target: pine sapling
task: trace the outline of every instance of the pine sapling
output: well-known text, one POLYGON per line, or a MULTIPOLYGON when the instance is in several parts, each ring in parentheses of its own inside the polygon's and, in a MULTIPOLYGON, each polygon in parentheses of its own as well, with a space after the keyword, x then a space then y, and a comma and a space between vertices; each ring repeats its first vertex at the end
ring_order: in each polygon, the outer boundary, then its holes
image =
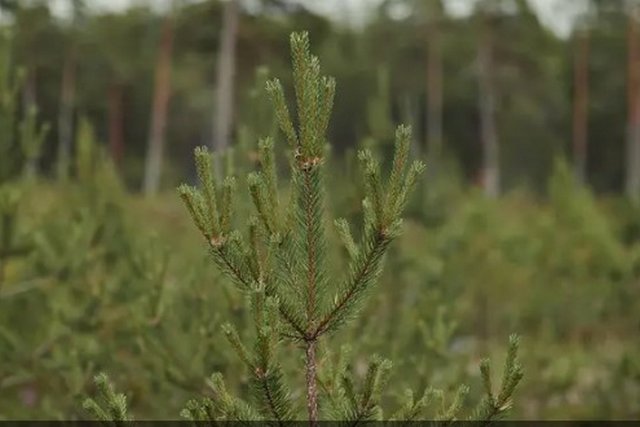
MULTIPOLYGON (((420 162, 408 164, 410 129, 402 125, 396 132, 396 150, 390 177, 384 183, 378 163, 369 151, 359 153, 366 184, 366 196, 363 201, 364 221, 361 242, 356 242, 345 219, 336 220, 336 225, 350 258, 346 276, 339 281, 328 275, 323 175, 326 164, 326 135, 335 91, 335 80, 320 74, 319 59, 310 54, 308 34, 291 35, 291 43, 297 118, 295 126, 285 99, 283 88, 277 79, 268 82, 267 89, 273 104, 278 123, 291 149, 291 196, 286 204, 278 190, 273 139, 267 138, 259 142, 260 171, 249 174, 247 181, 255 212, 248 224, 248 241, 232 225, 232 204, 235 180, 227 178, 221 186, 216 182, 212 157, 204 148, 197 149, 195 155, 201 189, 181 185, 179 192, 196 225, 206 240, 217 265, 229 275, 240 289, 255 296, 251 307, 256 317, 267 316, 272 320, 257 322, 257 344, 252 355, 241 343, 233 327, 229 325, 225 331, 232 345, 253 372, 256 391, 262 402, 260 413, 264 417, 281 420, 291 419, 294 414, 279 368, 274 361, 273 349, 282 337, 301 343, 304 347, 307 411, 310 421, 318 420, 317 347, 321 339, 338 330, 354 316, 377 281, 389 243, 401 233, 401 216, 411 190, 425 166, 420 162)), ((375 394, 389 368, 388 361, 374 360, 371 365, 358 406, 361 411, 372 411, 375 394)))
MULTIPOLYGON (((362 229, 357 239, 345 219, 335 220, 335 226, 348 258, 344 277, 334 277, 329 267, 324 180, 327 151, 326 131, 331 113, 335 89, 335 80, 321 75, 318 57, 310 55, 308 33, 294 33, 291 37, 296 116, 293 120, 280 81, 270 80, 266 86, 278 124, 290 147, 290 183, 288 197, 281 193, 275 159, 273 138, 260 139, 258 154, 259 170, 248 175, 247 186, 254 209, 242 232, 236 228, 234 208, 236 181, 232 176, 219 181, 213 167, 213 156, 204 148, 195 149, 195 160, 200 184, 199 188, 182 184, 178 191, 196 226, 202 235, 216 265, 248 299, 253 322, 254 342, 249 346, 235 327, 229 323, 223 326, 224 335, 249 372, 251 397, 247 400, 231 395, 221 373, 214 373, 206 383, 214 396, 189 401, 180 415, 195 421, 274 421, 279 424, 299 418, 303 410, 288 385, 278 355, 284 341, 299 345, 304 361, 303 376, 306 417, 313 426, 321 419, 336 419, 356 424, 362 421, 384 419, 381 400, 391 369, 391 362, 376 355, 371 358, 362 381, 355 381, 348 371, 348 348, 341 348, 335 361, 330 348, 319 359, 318 346, 330 335, 341 329, 356 316, 379 278, 390 243, 401 233, 403 212, 411 191, 425 166, 420 162, 409 163, 411 129, 402 125, 395 131, 395 152, 389 177, 384 180, 379 165, 369 150, 359 152, 365 186, 362 229)), ((512 337, 500 391, 494 393, 488 362, 483 362, 481 370, 486 396, 471 417, 489 421, 502 415, 511 406, 511 397, 523 374, 517 358, 518 339, 512 337)), ((420 420, 427 407, 436 404, 435 418, 448 423, 457 420, 469 388, 461 385, 451 400, 441 391, 429 388, 420 396, 407 390, 400 408, 390 418, 398 420, 420 420)), ((86 404, 99 418, 127 419, 124 399, 105 386, 106 380, 99 376, 98 381, 107 404, 107 411, 91 400, 86 404)))

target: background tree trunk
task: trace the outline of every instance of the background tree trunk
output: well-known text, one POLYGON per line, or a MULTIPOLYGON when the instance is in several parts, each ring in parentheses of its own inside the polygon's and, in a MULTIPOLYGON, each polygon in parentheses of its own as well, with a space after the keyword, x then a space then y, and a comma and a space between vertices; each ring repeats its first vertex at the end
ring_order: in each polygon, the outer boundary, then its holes
POLYGON ((586 183, 587 154, 588 132, 588 113, 589 91, 589 34, 587 28, 577 29, 576 38, 576 44, 574 66, 574 84, 573 139, 574 172, 577 180, 581 183, 586 183))
POLYGON ((108 114, 108 128, 109 148, 111 156, 116 166, 120 168, 124 153, 124 144, 123 125, 124 121, 123 112, 123 86, 119 83, 112 83, 109 88, 108 99, 108 105, 109 109, 108 114))
POLYGON ((163 28, 156 71, 155 85, 148 144, 143 190, 146 195, 153 195, 157 193, 160 185, 167 119, 171 88, 171 60, 174 35, 172 17, 168 16, 165 20, 163 28))
POLYGON ((483 11, 482 16, 480 40, 478 55, 479 77, 479 109, 482 147, 483 153, 481 178, 486 195, 492 198, 498 197, 500 190, 499 145, 495 119, 496 107, 494 77, 492 22, 488 11, 483 11))
MULTIPOLYGON (((214 152, 222 153, 228 146, 232 127, 235 67, 235 49, 237 36, 239 11, 237 0, 228 0, 224 8, 221 38, 219 48, 213 125, 213 133, 212 148, 214 152)), ((220 173, 220 154, 216 158, 217 165, 215 173, 220 173)))
POLYGON ((638 21, 640 17, 640 5, 634 4, 629 12, 628 39, 628 78, 627 82, 628 104, 628 120, 626 158, 626 172, 625 189, 628 196, 635 201, 640 200, 640 52, 638 52, 640 45, 638 38, 638 21))
POLYGON ((443 96, 442 77, 443 71, 440 34, 439 12, 433 12, 433 16, 428 18, 427 29, 427 110, 427 146, 429 157, 436 166, 442 153, 443 135, 443 96))
POLYGON ((68 177, 72 147, 73 129, 73 119, 75 99, 76 73, 76 54, 74 48, 66 56, 62 72, 60 107, 58 118, 58 137, 57 172, 58 179, 64 180, 68 177))
MULTIPOLYGON (((28 117, 30 110, 37 108, 36 79, 35 67, 30 66, 27 70, 26 78, 22 93, 22 100, 23 118, 28 117)), ((25 166, 25 170, 28 176, 35 176, 38 170, 37 160, 29 157, 25 166)))

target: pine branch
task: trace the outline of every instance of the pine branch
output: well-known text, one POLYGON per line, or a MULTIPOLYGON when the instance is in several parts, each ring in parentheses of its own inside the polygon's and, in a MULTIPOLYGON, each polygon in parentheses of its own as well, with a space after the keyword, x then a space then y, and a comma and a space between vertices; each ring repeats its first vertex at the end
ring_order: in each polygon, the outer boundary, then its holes
POLYGON ((333 419, 342 419, 347 412, 345 404, 347 401, 346 391, 342 384, 343 380, 347 375, 347 361, 351 351, 349 345, 342 345, 337 356, 337 360, 333 361, 330 356, 330 350, 327 351, 326 356, 329 361, 330 365, 323 371, 318 379, 318 383, 322 389, 325 396, 329 399, 330 411, 333 419))
POLYGON ((267 373, 263 372, 259 367, 255 372, 255 382, 254 387, 258 390, 262 397, 262 402, 265 409, 279 425, 284 425, 285 421, 290 420, 289 408, 283 406, 282 402, 289 398, 283 390, 282 379, 282 374, 279 370, 275 372, 267 373))
MULTIPOLYGON (((238 233, 229 231, 230 227, 232 193, 234 186, 231 178, 227 178, 223 194, 224 205, 222 207, 222 215, 218 211, 217 194, 212 167, 212 158, 206 148, 197 148, 196 157, 200 182, 203 187, 203 192, 186 185, 182 185, 177 189, 198 228, 209 244, 213 258, 218 267, 228 275, 240 290, 247 292, 252 288, 255 281, 251 276, 250 260, 246 256, 243 249, 242 239, 238 233)), ((294 310, 288 307, 285 300, 280 307, 283 317, 294 331, 300 336, 304 335, 304 328, 293 314, 294 310)), ((272 218, 267 209, 266 198, 257 194, 257 198, 264 208, 263 223, 268 224, 273 224, 272 218)), ((255 180, 260 180, 256 176, 255 180)))
POLYGON ((248 350, 246 348, 242 343, 238 333, 236 329, 229 323, 225 323, 222 327, 225 336, 240 358, 248 367, 252 371, 256 369, 248 350))
POLYGON ((278 301, 271 297, 267 297, 263 288, 257 288, 252 295, 252 309, 257 337, 255 348, 255 364, 253 369, 254 381, 254 387, 258 392, 259 399, 265 411, 269 413, 278 423, 291 419, 293 412, 290 401, 290 394, 284 384, 281 367, 275 362, 274 352, 278 341, 278 301))
POLYGON ((351 261, 352 261, 357 257, 359 250, 352 236, 348 222, 342 218, 335 221, 335 225, 338 231, 339 236, 349 256, 351 261))
POLYGON ((227 176, 224 181, 223 186, 221 209, 222 209, 220 221, 221 232, 223 235, 231 233, 231 220, 233 213, 233 194, 235 191, 236 186, 236 182, 235 178, 231 176, 227 176))
POLYGON ((211 238, 221 238, 220 219, 218 209, 217 191, 215 179, 215 175, 213 172, 213 155, 209 153, 208 149, 204 147, 197 147, 195 150, 195 158, 199 180, 202 186, 202 193, 204 197, 206 208, 205 212, 207 224, 207 230, 210 234, 211 238))
POLYGON ((342 382, 343 392, 346 397, 346 402, 349 405, 344 407, 344 413, 342 417, 351 427, 367 421, 382 421, 382 410, 380 406, 381 393, 388 380, 390 370, 392 366, 391 362, 376 355, 374 355, 370 360, 366 375, 360 392, 356 394, 354 384, 347 375, 343 375, 342 382))
MULTIPOLYGON (((361 152, 359 157, 362 163, 367 192, 363 205, 365 210, 364 239, 364 248, 352 261, 349 268, 349 275, 340 293, 334 301, 333 307, 323 316, 314 332, 315 337, 334 330, 353 316, 361 304, 362 298, 375 283, 381 271, 384 255, 391 241, 399 234, 401 223, 401 215, 408 192, 415 184, 417 177, 424 169, 424 165, 416 161, 406 174, 402 185, 402 176, 406 168, 409 148, 410 128, 401 126, 396 133, 396 148, 394 163, 386 194, 383 191, 378 164, 367 150, 361 152)), ((346 225, 342 225, 343 231, 346 225)))
POLYGON ((469 420, 482 421, 486 424, 493 420, 498 419, 504 415, 512 406, 512 397, 517 386, 521 380, 524 374, 518 359, 519 338, 515 335, 511 335, 509 341, 509 346, 506 357, 500 389, 497 396, 494 395, 491 378, 490 362, 486 359, 482 361, 480 367, 483 383, 485 390, 485 396, 476 408, 469 420))
POLYGON ((267 82, 266 89, 273 104, 276 115, 276 119, 281 130, 285 135, 291 148, 296 150, 299 145, 298 137, 291 120, 289 110, 287 106, 282 85, 278 79, 275 79, 267 82))
POLYGON ((248 267, 240 250, 237 246, 226 245, 226 242, 222 244, 218 244, 215 242, 210 242, 211 250, 214 260, 220 269, 226 272, 227 274, 241 290, 246 291, 251 289, 253 282, 252 278, 248 274, 248 267))
POLYGON ((266 184, 265 184, 263 176, 259 173, 253 172, 248 176, 247 180, 251 197, 258 214, 259 219, 269 235, 277 233, 276 218, 276 213, 269 196, 266 184))
POLYGON ((383 256, 391 240, 386 236, 376 233, 367 244, 364 251, 359 255, 353 263, 350 276, 342 294, 337 298, 331 310, 326 313, 322 318, 312 336, 318 337, 328 332, 333 331, 350 318, 357 307, 359 298, 379 275, 381 271, 383 256))
POLYGON ((115 426, 123 425, 124 422, 133 420, 128 414, 125 394, 116 393, 113 386, 109 381, 108 377, 103 373, 94 377, 94 382, 98 390, 100 398, 104 404, 102 405, 92 398, 87 398, 83 404, 84 409, 91 413, 95 417, 99 420, 113 422, 115 426))
POLYGON ((258 144, 259 152, 259 162, 264 175, 267 191, 268 199, 272 205, 272 208, 274 212, 278 213, 279 209, 278 190, 278 184, 274 148, 274 143, 272 138, 265 138, 260 140, 258 144))
POLYGON ((211 376, 207 382, 207 384, 214 393, 214 397, 211 401, 213 411, 206 412, 213 412, 214 419, 220 418, 231 421, 247 421, 245 420, 258 421, 262 419, 258 412, 248 404, 242 400, 234 397, 228 393, 227 389, 221 374, 217 373, 211 376))
POLYGON ((293 412, 290 402, 289 393, 284 385, 282 371, 279 365, 274 360, 275 347, 278 341, 278 302, 274 299, 266 296, 264 287, 256 287, 251 293, 251 305, 255 330, 257 338, 252 356, 243 344, 237 332, 229 323, 224 326, 225 335, 240 357, 250 370, 252 376, 251 385, 264 417, 267 419, 272 418, 280 423, 291 419, 293 412))
POLYGON ((433 389, 426 389, 422 397, 416 401, 413 391, 409 389, 404 392, 405 402, 399 410, 389 418, 392 421, 405 421, 407 422, 419 419, 422 413, 432 400, 433 396, 433 389))
POLYGON ((180 412, 180 416, 185 419, 196 422, 193 424, 200 424, 204 421, 209 421, 211 425, 215 425, 216 416, 214 412, 214 404, 212 400, 208 398, 201 399, 203 400, 191 399, 186 403, 184 409, 180 412))
POLYGON ((391 362, 376 355, 374 355, 370 363, 365 379, 360 405, 360 407, 368 411, 372 411, 379 403, 381 392, 388 378, 388 374, 392 366, 391 362))
MULTIPOLYGON (((469 392, 469 387, 465 385, 462 385, 458 387, 453 400, 449 406, 441 412, 438 416, 438 420, 444 421, 449 424, 456 420, 456 418, 462 407, 465 398, 469 392)), ((444 399, 442 396, 441 402, 444 404, 444 399)))

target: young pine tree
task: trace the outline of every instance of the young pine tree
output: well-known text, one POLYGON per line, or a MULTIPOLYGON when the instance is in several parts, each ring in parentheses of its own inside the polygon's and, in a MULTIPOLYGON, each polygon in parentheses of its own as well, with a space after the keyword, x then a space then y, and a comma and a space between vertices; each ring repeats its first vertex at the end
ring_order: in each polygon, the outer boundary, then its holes
MULTIPOLYGON (((384 183, 378 164, 367 149, 359 153, 366 185, 366 196, 363 201, 364 219, 359 241, 352 234, 347 220, 336 220, 335 225, 348 255, 348 267, 342 277, 334 277, 329 270, 324 183, 327 150, 325 134, 331 113, 335 87, 334 79, 320 75, 319 59, 309 53, 309 40, 306 32, 291 35, 291 43, 297 119, 291 117, 282 87, 277 79, 268 82, 267 87, 279 125, 290 146, 290 193, 286 199, 279 191, 273 141, 270 137, 259 141, 259 171, 249 174, 247 181, 255 211, 246 225, 247 237, 235 228, 233 207, 235 179, 228 177, 220 184, 216 181, 211 154, 204 148, 196 148, 195 157, 201 187, 180 186, 179 193, 206 242, 215 263, 249 299, 255 332, 253 347, 247 346, 234 326, 226 323, 224 333, 250 372, 251 401, 235 397, 229 391, 220 373, 213 374, 208 382, 214 397, 189 401, 182 415, 196 421, 229 420, 271 420, 279 422, 300 419, 304 411, 312 425, 321 418, 353 421, 382 420, 381 398, 392 363, 377 356, 371 358, 362 384, 358 387, 347 370, 347 363, 342 352, 337 362, 319 372, 319 347, 329 336, 342 328, 356 315, 376 283, 391 242, 399 235, 402 225, 402 213, 410 192, 425 166, 419 162, 408 165, 410 128, 401 126, 396 130, 395 153, 389 178, 384 183), (287 341, 299 345, 304 362, 299 376, 304 377, 304 404, 300 405, 297 397, 287 383, 277 350, 287 341)), ((517 339, 512 339, 501 389, 497 395, 492 390, 488 363, 483 362, 482 371, 487 395, 474 413, 474 418, 493 419, 509 408, 511 395, 522 374, 516 357, 517 339)), ((450 403, 446 403, 442 392, 429 389, 420 398, 407 391, 404 404, 389 418, 401 420, 418 419, 431 399, 441 403, 435 417, 444 420, 454 420, 462 405, 467 388, 462 385, 450 403)), ((106 410, 89 399, 86 406, 101 418, 127 419, 124 398, 106 389, 104 377, 98 377, 98 383, 105 391, 106 410)))
MULTIPOLYGON (((343 326, 356 312, 370 289, 374 286, 390 243, 400 232, 402 211, 411 188, 424 167, 420 162, 407 166, 410 130, 401 126, 396 133, 396 153, 390 180, 383 184, 378 164, 367 150, 359 154, 366 175, 367 196, 363 203, 365 219, 361 242, 356 243, 346 222, 340 219, 335 223, 351 258, 348 271, 338 287, 332 286, 337 280, 328 275, 323 179, 326 150, 325 134, 331 113, 336 81, 320 74, 319 60, 310 54, 308 35, 304 33, 291 36, 298 128, 294 127, 280 83, 276 79, 267 84, 279 124, 288 141, 293 154, 291 161, 292 195, 286 205, 278 192, 273 140, 269 138, 259 141, 260 172, 248 175, 249 189, 256 211, 248 225, 249 238, 247 243, 231 223, 234 180, 225 180, 220 191, 214 177, 211 154, 200 148, 195 153, 202 190, 182 185, 179 191, 196 224, 208 243, 215 261, 236 283, 240 289, 252 295, 252 307, 256 320, 257 344, 253 355, 246 349, 232 326, 226 328, 227 337, 254 374, 255 385, 261 396, 265 416, 285 420, 296 415, 273 351, 279 340, 283 338, 302 343, 304 348, 307 408, 309 420, 318 420, 317 348, 320 341, 343 326)), ((379 363, 375 369, 375 381, 379 381, 385 363, 379 363)))

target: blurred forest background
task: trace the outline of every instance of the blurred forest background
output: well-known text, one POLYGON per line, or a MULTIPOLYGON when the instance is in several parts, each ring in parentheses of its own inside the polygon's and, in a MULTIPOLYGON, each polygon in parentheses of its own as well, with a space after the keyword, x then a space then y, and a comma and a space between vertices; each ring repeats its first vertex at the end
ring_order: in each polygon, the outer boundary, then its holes
MULTIPOLYGON (((216 369, 235 379, 234 389, 246 389, 246 372, 221 336, 220 323, 232 319, 248 324, 241 300, 210 264, 174 190, 179 181, 194 181, 193 147, 208 145, 219 154, 219 168, 242 179, 254 167, 257 137, 277 134, 273 115, 263 89, 266 78, 277 77, 290 88, 288 35, 293 31, 308 30, 325 72, 337 79, 337 97, 329 130, 334 174, 329 177, 331 207, 344 217, 359 210, 360 184, 355 164, 355 150, 368 146, 388 160, 396 123, 408 123, 414 128, 414 154, 427 160, 428 172, 411 204, 405 233, 388 259, 379 292, 351 332, 335 339, 336 348, 349 341, 356 372, 364 356, 377 352, 395 361, 392 383, 449 389, 461 381, 471 384, 471 396, 482 395, 477 362, 484 356, 502 357, 510 332, 521 334, 526 375, 514 405, 514 418, 640 418, 640 43, 640 0, 556 0, 558 22, 568 22, 563 31, 542 22, 537 6, 550 0, 366 0, 351 8, 337 1, 330 15, 319 10, 318 3, 283 0, 130 1, 125 7, 106 10, 92 0, 0 0, 2 39, 0 123, 0 418, 51 419, 86 418, 79 402, 92 391, 91 376, 104 369, 127 395, 138 418, 176 418, 186 399, 203 391, 205 378, 216 369)), ((390 392, 385 401, 392 405, 399 397, 390 392)))
POLYGON ((558 14, 577 14, 571 34, 559 34, 541 23, 528 1, 467 1, 470 16, 448 15, 442 1, 365 1, 359 13, 338 2, 334 14, 361 16, 356 26, 334 21, 294 1, 247 1, 226 12, 222 1, 131 1, 128 9, 100 12, 108 2, 74 1, 54 16, 62 1, 4 0, 3 16, 14 32, 13 60, 25 70, 24 104, 38 106, 40 120, 51 124, 39 165, 45 173, 53 172, 58 146, 68 146, 76 116, 87 116, 107 147, 129 189, 145 189, 145 170, 152 165, 150 145, 165 145, 159 184, 149 182, 146 189, 172 188, 189 168, 192 149, 198 145, 211 145, 216 138, 223 147, 242 134, 241 126, 251 119, 256 67, 267 66, 271 73, 287 80, 288 51, 287 34, 296 29, 309 29, 327 72, 341 83, 331 129, 331 142, 339 153, 368 137, 384 137, 389 123, 408 122, 414 126, 419 147, 445 152, 459 164, 465 182, 479 184, 491 179, 490 168, 500 168, 499 191, 522 187, 541 191, 551 171, 554 157, 564 153, 574 160, 579 177, 599 192, 620 192, 634 185, 632 156, 626 156, 630 130, 634 124, 635 82, 637 55, 633 2, 616 0, 557 2, 558 14), (216 87, 222 83, 233 86, 216 98, 216 87))

